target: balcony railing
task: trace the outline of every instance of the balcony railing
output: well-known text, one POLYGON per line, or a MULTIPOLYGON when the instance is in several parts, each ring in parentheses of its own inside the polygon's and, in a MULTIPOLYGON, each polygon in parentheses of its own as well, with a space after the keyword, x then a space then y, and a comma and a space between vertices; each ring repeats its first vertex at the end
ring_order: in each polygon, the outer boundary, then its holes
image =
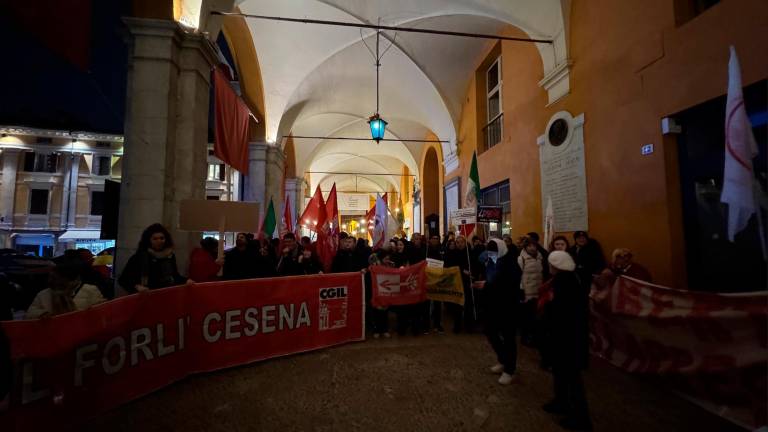
POLYGON ((502 127, 503 113, 501 113, 486 125, 483 129, 484 140, 485 146, 485 150, 487 150, 501 142, 502 132, 502 127))

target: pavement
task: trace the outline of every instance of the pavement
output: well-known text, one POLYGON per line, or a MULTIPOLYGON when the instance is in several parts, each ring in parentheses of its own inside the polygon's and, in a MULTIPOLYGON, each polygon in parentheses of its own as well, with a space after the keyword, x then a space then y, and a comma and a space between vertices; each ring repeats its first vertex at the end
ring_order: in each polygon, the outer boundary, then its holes
MULTIPOLYGON (((269 360, 213 373, 193 376, 94 419, 79 430, 92 431, 314 431, 561 431, 556 418, 540 409, 551 397, 551 375, 539 368, 537 352, 520 346, 518 377, 512 385, 502 387, 488 368, 495 363, 495 357, 482 334, 451 334, 447 333, 374 339, 313 352, 269 360)), ((595 431, 740 431, 744 430, 677 396, 665 388, 623 372, 596 358, 584 377, 595 431)))

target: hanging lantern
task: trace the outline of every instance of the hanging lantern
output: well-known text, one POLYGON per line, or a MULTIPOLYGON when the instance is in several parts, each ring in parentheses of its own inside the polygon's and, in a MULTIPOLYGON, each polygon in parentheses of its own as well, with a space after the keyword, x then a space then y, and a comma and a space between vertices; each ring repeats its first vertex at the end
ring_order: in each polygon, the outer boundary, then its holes
POLYGON ((377 143, 384 138, 385 132, 386 127, 388 123, 380 117, 378 113, 371 116, 368 122, 370 127, 372 137, 377 143))

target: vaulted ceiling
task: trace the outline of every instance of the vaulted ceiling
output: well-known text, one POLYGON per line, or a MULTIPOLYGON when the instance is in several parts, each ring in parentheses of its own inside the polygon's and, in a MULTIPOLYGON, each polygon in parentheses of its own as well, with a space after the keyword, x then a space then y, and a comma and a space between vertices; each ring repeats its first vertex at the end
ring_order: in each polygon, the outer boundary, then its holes
MULTIPOLYGON (((267 140, 277 141, 288 135, 369 137, 366 120, 376 109, 375 70, 374 59, 368 49, 375 46, 375 31, 338 27, 247 19, 258 57, 264 88, 267 140)), ((389 122, 389 139, 424 139, 429 132, 448 142, 443 144, 443 162, 449 172, 455 162, 455 144, 462 103, 479 57, 492 41, 488 40, 387 31, 382 40, 383 48, 393 44, 382 60, 380 83, 381 96, 379 113, 389 122)), ((284 0, 244 0, 237 2, 241 13, 364 23, 495 34, 513 24, 531 37, 554 40, 554 44, 538 44, 544 74, 567 59, 563 14, 565 0, 284 0)), ((351 171, 393 172, 395 161, 416 173, 423 144, 392 142, 313 140, 295 140, 297 174, 306 171, 351 171)), ((383 189, 388 181, 379 176, 376 180, 383 189)))

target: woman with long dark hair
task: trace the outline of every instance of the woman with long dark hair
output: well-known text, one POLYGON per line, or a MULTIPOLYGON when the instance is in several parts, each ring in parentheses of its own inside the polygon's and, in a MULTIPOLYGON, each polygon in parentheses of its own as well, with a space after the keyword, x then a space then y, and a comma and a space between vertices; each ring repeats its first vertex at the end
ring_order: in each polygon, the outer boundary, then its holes
POLYGON ((173 247, 173 241, 171 235, 163 225, 156 223, 146 228, 142 234, 136 253, 130 258, 119 280, 120 285, 129 293, 133 293, 184 284, 186 282, 192 282, 179 274, 173 247))

